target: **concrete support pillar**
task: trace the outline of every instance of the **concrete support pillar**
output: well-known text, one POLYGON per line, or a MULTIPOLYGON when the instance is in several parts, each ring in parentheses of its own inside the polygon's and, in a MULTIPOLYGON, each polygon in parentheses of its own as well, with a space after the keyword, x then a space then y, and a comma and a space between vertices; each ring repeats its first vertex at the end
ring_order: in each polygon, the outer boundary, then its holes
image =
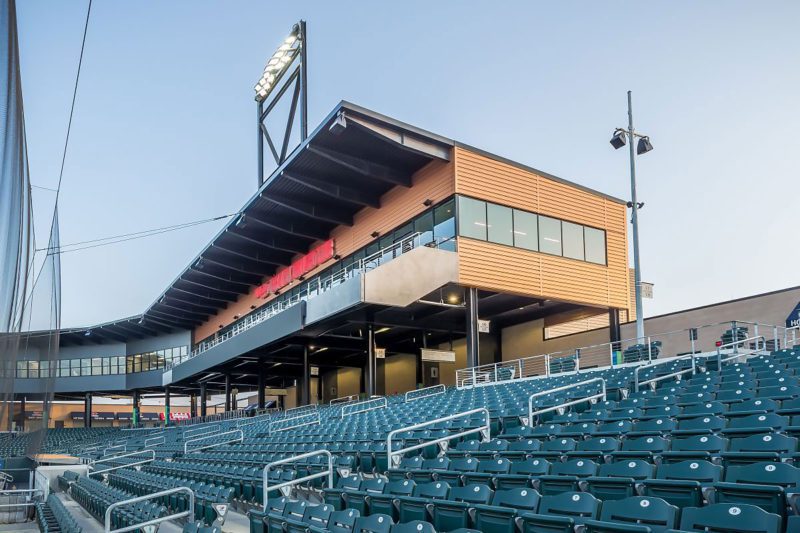
POLYGON ((266 401, 265 386, 265 376, 262 368, 259 366, 258 377, 258 393, 257 395, 258 409, 264 409, 266 401))
POLYGON ((226 373, 224 383, 225 405, 225 411, 232 411, 231 402, 231 375, 226 373))
POLYGON ((193 418, 197 416, 197 397, 195 393, 191 393, 190 396, 190 418, 193 418))
POLYGON ((376 367, 375 344, 374 326, 371 324, 367 324, 367 353, 365 385, 366 389, 365 391, 368 398, 376 394, 376 367))
POLYGON ((89 391, 85 393, 84 408, 84 427, 89 428, 91 427, 92 419, 91 414, 92 416, 92 395, 89 391))
POLYGON ((207 386, 205 382, 200 384, 200 416, 204 418, 207 414, 207 386))
POLYGON ((478 320, 478 288, 468 288, 466 296, 466 361, 467 367, 479 366, 479 343, 478 320))
POLYGON ((25 420, 26 402, 26 397, 23 395, 20 401, 21 410, 20 408, 19 429, 21 431, 25 431, 25 426, 26 418, 25 420))
POLYGON ((7 406, 7 431, 13 431, 14 409, 14 396, 15 395, 11 394, 8 401, 7 406))
POLYGON ((140 395, 139 391, 134 391, 132 399, 132 412, 131 423, 132 427, 138 427, 140 420, 140 395))
POLYGON ((164 399, 165 403, 164 414, 164 419, 165 426, 171 426, 170 417, 171 401, 170 390, 169 386, 164 386, 164 399))
POLYGON ((621 354, 617 353, 621 351, 620 340, 621 342, 621 326, 619 309, 613 308, 609 310, 609 340, 612 344, 612 359, 611 364, 616 364, 617 360, 621 361, 621 354))
POLYGON ((309 353, 309 349, 307 345, 303 345, 303 359, 302 378, 300 384, 301 389, 300 406, 310 405, 310 376, 309 353))

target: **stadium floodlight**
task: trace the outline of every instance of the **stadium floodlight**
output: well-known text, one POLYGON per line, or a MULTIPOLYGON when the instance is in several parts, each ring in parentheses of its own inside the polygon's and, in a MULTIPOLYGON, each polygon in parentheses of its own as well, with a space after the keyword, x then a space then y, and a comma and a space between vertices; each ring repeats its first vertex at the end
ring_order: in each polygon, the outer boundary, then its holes
POLYGON ((621 148, 626 145, 627 140, 625 130, 617 129, 614 133, 609 143, 616 149, 621 148))
POLYGON ((299 54, 301 50, 303 37, 300 30, 300 24, 295 24, 290 33, 267 62, 261 78, 255 86, 255 98, 257 102, 264 102, 276 85, 277 82, 299 54))
POLYGON ((638 142, 637 147, 637 155, 641 155, 650 151, 654 149, 648 137, 641 137, 638 142))

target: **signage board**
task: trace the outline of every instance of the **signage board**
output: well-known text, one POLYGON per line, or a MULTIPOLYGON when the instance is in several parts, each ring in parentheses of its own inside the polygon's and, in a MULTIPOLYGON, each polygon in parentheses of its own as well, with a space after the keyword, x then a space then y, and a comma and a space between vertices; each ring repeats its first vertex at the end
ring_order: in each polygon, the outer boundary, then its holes
POLYGON ((478 319, 478 329, 479 333, 490 333, 490 325, 491 325, 489 320, 486 320, 478 319))
POLYGON ((640 282, 642 298, 647 299, 653 299, 653 290, 654 284, 647 282, 640 282))
POLYGON ((305 255, 295 261, 290 265, 279 269, 267 282, 255 288, 254 293, 255 297, 262 299, 266 298, 271 294, 276 294, 283 288, 295 280, 302 279, 305 275, 334 257, 335 253, 334 240, 329 239, 313 249, 305 255))
POLYGON ((789 315, 786 320, 786 327, 788 328, 793 327, 800 326, 800 303, 798 303, 789 315))
POLYGON ((375 349, 376 359, 385 359, 386 357, 386 349, 384 348, 377 348, 375 349))
POLYGON ((310 369, 310 376, 319 376, 319 367, 315 366, 311 366, 310 369))
POLYGON ((421 357, 423 362, 436 362, 455 363, 455 351, 441 350, 423 348, 421 351, 421 357))

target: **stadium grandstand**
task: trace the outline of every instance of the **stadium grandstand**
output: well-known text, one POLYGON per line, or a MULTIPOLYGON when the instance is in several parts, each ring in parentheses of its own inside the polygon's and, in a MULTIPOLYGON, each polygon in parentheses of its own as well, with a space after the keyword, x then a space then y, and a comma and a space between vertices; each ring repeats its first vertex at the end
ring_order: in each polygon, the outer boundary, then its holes
MULTIPOLYGON (((796 322, 781 324, 762 307, 726 302, 727 314, 709 325, 692 309, 681 316, 696 322, 661 330, 675 316, 650 318, 645 337, 633 330, 637 313, 633 274, 628 264, 628 202, 347 102, 341 102, 292 150, 261 135, 278 166, 271 172, 259 168, 259 189, 140 315, 81 328, 3 331, 4 431, 0 437, 0 529, 74 533, 137 531, 399 533, 413 532, 564 533, 732 532, 783 533, 799 531, 800 346, 796 322)), ((300 23, 283 45, 294 54, 283 63, 299 62, 297 87, 305 83, 305 24, 300 23)), ((279 73, 255 87, 260 121, 279 73)), ((765 297, 796 301, 800 288, 765 297)))

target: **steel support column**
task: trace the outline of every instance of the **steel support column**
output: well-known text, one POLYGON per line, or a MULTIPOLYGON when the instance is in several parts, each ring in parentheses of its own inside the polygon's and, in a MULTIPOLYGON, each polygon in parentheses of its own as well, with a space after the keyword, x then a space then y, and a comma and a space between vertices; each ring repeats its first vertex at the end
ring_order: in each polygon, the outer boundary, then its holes
POLYGON ((92 401, 92 395, 89 391, 85 393, 84 408, 84 427, 89 428, 91 427, 92 401))
POLYGON ((192 393, 190 395, 190 418, 193 418, 197 416, 197 398, 196 394, 192 393))
POLYGON ((132 410, 131 423, 132 427, 138 427, 140 420, 140 394, 138 390, 133 391, 132 404, 132 410))
POLYGON ((310 376, 309 353, 309 349, 307 345, 303 345, 303 373, 301 383, 301 396, 300 405, 302 406, 310 404, 310 376))
POLYGON ((164 412, 164 422, 165 426, 170 426, 170 412, 171 404, 170 406, 171 401, 170 390, 169 386, 164 386, 164 401, 165 405, 164 412))
POLYGON ((20 404, 21 408, 20 413, 19 431, 25 431, 25 420, 26 402, 26 398, 24 395, 21 397, 20 404))
POLYGON ((231 375, 226 373, 224 383, 225 405, 225 411, 232 411, 231 404, 231 375))
POLYGON ((205 417, 207 414, 207 384, 204 382, 200 384, 200 416, 205 417))
POLYGON ((264 409, 266 401, 265 386, 265 378, 262 367, 259 367, 258 374, 258 393, 257 395, 258 409, 264 409))
POLYGON ((365 391, 368 397, 375 395, 376 391, 376 366, 375 339, 374 326, 371 324, 367 324, 367 359, 366 370, 365 391))
POLYGON ((467 367, 479 366, 479 343, 478 320, 478 288, 468 288, 466 296, 466 357, 467 367))

